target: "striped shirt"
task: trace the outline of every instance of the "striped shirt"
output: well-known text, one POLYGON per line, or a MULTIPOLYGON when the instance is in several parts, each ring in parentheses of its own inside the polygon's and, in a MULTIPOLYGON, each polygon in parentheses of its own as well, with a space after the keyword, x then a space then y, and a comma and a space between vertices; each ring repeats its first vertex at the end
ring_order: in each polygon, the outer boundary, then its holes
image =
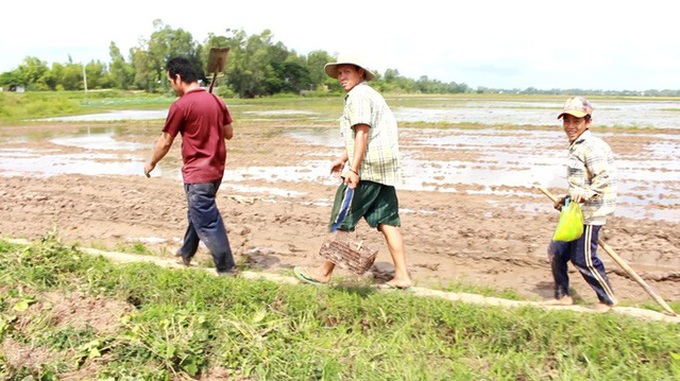
POLYGON ((583 194, 586 201, 581 205, 584 216, 584 225, 605 225, 606 217, 614 212, 616 205, 617 193, 616 174, 612 151, 608 144, 601 139, 594 136, 587 129, 569 146, 569 156, 567 168, 567 178, 569 186, 569 194, 583 194))
POLYGON ((382 96, 365 82, 361 82, 352 88, 345 97, 343 113, 340 119, 340 130, 349 159, 349 166, 354 156, 354 147, 355 139, 354 125, 363 124, 370 126, 366 151, 359 169, 360 180, 371 181, 390 186, 401 185, 402 181, 398 140, 398 131, 396 119, 382 96))

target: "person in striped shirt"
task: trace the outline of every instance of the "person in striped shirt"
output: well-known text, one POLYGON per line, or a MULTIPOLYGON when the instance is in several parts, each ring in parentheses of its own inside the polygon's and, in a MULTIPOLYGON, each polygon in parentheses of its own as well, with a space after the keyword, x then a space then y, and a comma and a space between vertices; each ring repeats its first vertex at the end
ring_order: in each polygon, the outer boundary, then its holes
MULTIPOLYGON (((395 186, 402 184, 397 121, 382 95, 367 83, 375 76, 357 56, 339 56, 337 62, 326 64, 324 68, 327 75, 338 80, 340 85, 346 92, 343 111, 340 121, 340 130, 344 145, 344 153, 331 164, 331 172, 341 177, 343 182, 338 189, 333 210, 337 211, 343 198, 338 196, 348 187, 354 190, 350 211, 336 229, 352 232, 363 217, 370 226, 380 231, 385 239, 395 267, 393 279, 379 286, 386 288, 407 289, 411 287, 412 281, 407 270, 405 249, 400 229, 399 206, 395 186)), ((297 277, 306 282, 316 284, 328 282, 335 267, 334 262, 327 261, 315 268, 296 267, 294 270, 297 277)))
POLYGON ((570 305, 574 303, 569 290, 568 262, 571 261, 596 294, 599 301, 598 310, 607 310, 615 306, 617 302, 603 264, 597 255, 598 237, 601 228, 606 222, 608 216, 612 215, 615 209, 617 196, 616 175, 612 151, 609 145, 601 139, 592 135, 590 130, 593 110, 591 103, 586 99, 578 96, 567 99, 562 112, 558 115, 558 119, 562 119, 564 130, 569 141, 567 172, 568 196, 562 197, 555 205, 558 210, 565 205, 565 199, 569 197, 571 201, 580 203, 584 217, 584 234, 579 238, 570 242, 552 241, 548 248, 554 282, 554 299, 547 304, 570 305))

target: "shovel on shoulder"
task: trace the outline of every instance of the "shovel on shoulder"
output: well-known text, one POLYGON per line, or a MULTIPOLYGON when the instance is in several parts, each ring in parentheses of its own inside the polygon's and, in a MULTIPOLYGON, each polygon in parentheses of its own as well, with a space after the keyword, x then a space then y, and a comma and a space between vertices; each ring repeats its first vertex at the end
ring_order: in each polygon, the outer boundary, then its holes
POLYGON ((209 53, 208 64, 208 72, 212 73, 211 83, 209 88, 209 92, 212 93, 217 76, 217 75, 225 70, 226 64, 230 50, 229 46, 225 48, 211 48, 209 53))

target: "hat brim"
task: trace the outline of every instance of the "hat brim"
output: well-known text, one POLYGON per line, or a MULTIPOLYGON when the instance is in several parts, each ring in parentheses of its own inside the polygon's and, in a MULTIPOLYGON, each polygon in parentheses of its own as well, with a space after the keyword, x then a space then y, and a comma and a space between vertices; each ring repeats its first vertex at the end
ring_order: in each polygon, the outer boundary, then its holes
POLYGON ((372 80, 375 76, 371 71, 355 63, 351 62, 337 62, 335 63, 328 63, 324 66, 324 70, 327 75, 333 78, 338 79, 338 66, 343 65, 353 65, 358 67, 364 70, 365 74, 365 80, 372 80))
POLYGON ((570 111, 565 111, 558 115, 557 119, 561 119, 565 114, 568 114, 578 118, 582 118, 588 115, 588 113, 582 111, 576 110, 568 110, 570 111))

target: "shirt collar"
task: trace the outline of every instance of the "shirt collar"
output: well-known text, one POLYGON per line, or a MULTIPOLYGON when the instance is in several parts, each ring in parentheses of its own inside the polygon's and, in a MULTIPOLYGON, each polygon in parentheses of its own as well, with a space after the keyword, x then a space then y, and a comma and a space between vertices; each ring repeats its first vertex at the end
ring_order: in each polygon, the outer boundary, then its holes
POLYGON ((186 91, 185 94, 186 94, 197 91, 207 91, 204 88, 200 87, 194 87, 196 88, 192 88, 186 91))
POLYGON ((591 133, 588 128, 585 131, 570 144, 570 147, 573 147, 574 145, 582 143, 585 140, 589 137, 590 137, 591 133))
POLYGON ((360 86, 364 85, 368 85, 367 81, 364 80, 353 87, 353 88, 348 91, 344 98, 346 100, 350 94, 350 93, 356 89, 360 86))

